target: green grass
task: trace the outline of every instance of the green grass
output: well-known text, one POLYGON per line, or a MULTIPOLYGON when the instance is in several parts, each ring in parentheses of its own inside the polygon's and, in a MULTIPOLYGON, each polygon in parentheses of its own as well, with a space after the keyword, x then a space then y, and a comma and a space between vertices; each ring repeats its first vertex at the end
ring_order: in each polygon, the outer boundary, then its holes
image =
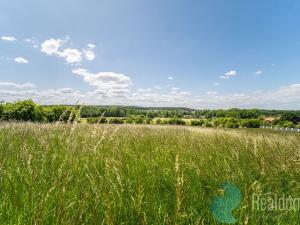
POLYGON ((255 193, 272 193, 285 196, 300 197, 300 134, 258 130, 227 130, 169 126, 99 125, 77 124, 73 125, 51 124, 46 125, 32 124, 1 123, 0 128, 0 224, 220 224, 211 216, 210 205, 213 198, 220 194, 220 185, 225 182, 232 182, 241 189, 243 199, 239 208, 233 211, 240 224, 299 224, 300 220, 298 211, 259 211, 252 209, 251 196, 255 193))

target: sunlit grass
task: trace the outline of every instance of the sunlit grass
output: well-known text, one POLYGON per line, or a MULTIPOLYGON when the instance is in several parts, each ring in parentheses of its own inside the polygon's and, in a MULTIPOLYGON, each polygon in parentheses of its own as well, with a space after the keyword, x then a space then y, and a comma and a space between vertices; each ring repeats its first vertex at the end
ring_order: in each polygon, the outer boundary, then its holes
POLYGON ((255 130, 236 130, 206 129, 186 127, 121 125, 123 126, 76 124, 77 125, 49 124, 45 125, 33 124, 2 123, 0 129, 0 224, 220 224, 211 216, 210 205, 213 197, 219 194, 219 186, 226 181, 234 183, 241 189, 243 199, 240 207, 233 212, 241 224, 299 224, 299 212, 292 211, 259 212, 251 208, 251 197, 253 193, 273 193, 300 198, 300 134, 255 130))

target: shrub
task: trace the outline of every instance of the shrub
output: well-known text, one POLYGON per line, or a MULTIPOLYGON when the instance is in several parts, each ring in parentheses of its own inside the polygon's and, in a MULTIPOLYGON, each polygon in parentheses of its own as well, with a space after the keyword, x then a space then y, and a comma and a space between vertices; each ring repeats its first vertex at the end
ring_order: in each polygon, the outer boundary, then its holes
POLYGON ((4 105, 4 114, 5 118, 9 120, 26 121, 32 121, 32 122, 36 121, 38 122, 45 121, 46 119, 43 113, 43 108, 40 106, 36 104, 31 100, 27 100, 23 101, 18 101, 14 103, 8 103, 4 105))
POLYGON ((240 124, 242 126, 240 127, 247 128, 259 128, 260 126, 260 120, 258 119, 243 119, 240 124))
POLYGON ((87 118, 87 123, 91 124, 102 123, 107 123, 107 119, 104 117, 91 117, 87 118))
POLYGON ((174 117, 168 120, 166 120, 168 124, 173 125, 186 125, 186 122, 183 120, 177 117, 174 117))
POLYGON ((205 123, 204 120, 191 120, 190 124, 192 125, 190 126, 201 126, 205 123))
POLYGON ((213 123, 214 127, 223 127, 224 125, 224 118, 215 118, 217 119, 213 120, 213 123))
POLYGON ((155 123, 158 124, 162 124, 162 120, 159 118, 155 120, 155 123))
POLYGON ((295 126, 296 125, 292 122, 289 121, 285 122, 282 126, 282 127, 287 128, 294 128, 295 126))
POLYGON ((124 119, 122 118, 110 118, 109 120, 108 118, 108 123, 111 124, 123 124, 124 123, 124 119))

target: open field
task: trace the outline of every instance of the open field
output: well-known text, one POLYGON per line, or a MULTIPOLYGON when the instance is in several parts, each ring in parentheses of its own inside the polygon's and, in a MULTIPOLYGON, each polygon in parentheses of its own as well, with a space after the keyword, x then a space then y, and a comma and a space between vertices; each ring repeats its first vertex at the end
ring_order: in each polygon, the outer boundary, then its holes
POLYGON ((241 189, 242 197, 241 205, 233 212, 239 224, 299 224, 300 216, 297 210, 271 211, 252 208, 252 195, 270 193, 282 196, 300 197, 300 135, 296 133, 289 133, 251 129, 232 130, 169 126, 61 124, 0 123, 0 224, 219 224, 212 215, 210 206, 214 197, 221 194, 220 185, 226 182, 231 182, 241 189))

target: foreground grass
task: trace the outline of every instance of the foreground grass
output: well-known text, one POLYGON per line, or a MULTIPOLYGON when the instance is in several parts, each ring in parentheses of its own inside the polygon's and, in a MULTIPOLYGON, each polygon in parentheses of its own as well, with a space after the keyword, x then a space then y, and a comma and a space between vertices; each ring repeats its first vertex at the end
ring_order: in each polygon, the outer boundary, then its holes
POLYGON ((271 193, 300 198, 300 135, 292 133, 281 133, 257 130, 226 130, 204 129, 183 127, 90 125, 85 124, 75 125, 49 125, 0 123, 0 224, 220 224, 211 216, 210 205, 213 197, 220 195, 220 185, 225 182, 232 182, 240 188, 243 196, 241 206, 233 212, 239 224, 299 224, 300 219, 298 211, 259 211, 252 208, 251 196, 255 193, 271 193))

